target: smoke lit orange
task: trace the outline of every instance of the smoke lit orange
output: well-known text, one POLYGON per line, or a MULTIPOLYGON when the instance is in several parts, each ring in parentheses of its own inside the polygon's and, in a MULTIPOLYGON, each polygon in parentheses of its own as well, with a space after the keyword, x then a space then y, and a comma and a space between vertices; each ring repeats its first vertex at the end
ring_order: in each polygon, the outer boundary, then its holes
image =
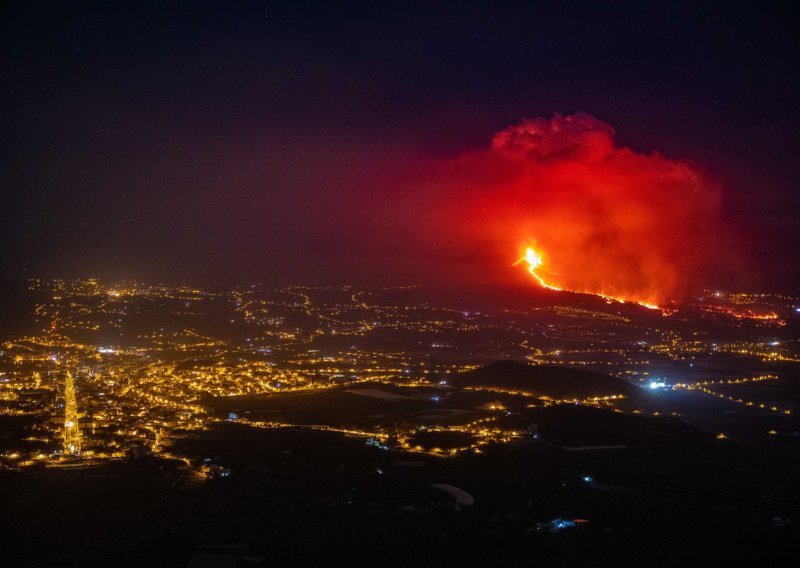
POLYGON ((498 132, 488 147, 471 150, 443 164, 430 179, 424 178, 420 186, 431 196, 429 230, 423 245, 442 243, 441 258, 452 258, 461 278, 495 278, 498 264, 507 262, 509 251, 517 252, 531 276, 543 288, 598 295, 610 300, 635 303, 651 308, 689 299, 715 279, 736 271, 741 241, 720 211, 721 188, 693 161, 668 157, 656 151, 639 151, 616 143, 613 126, 586 113, 577 114, 525 119, 498 132))

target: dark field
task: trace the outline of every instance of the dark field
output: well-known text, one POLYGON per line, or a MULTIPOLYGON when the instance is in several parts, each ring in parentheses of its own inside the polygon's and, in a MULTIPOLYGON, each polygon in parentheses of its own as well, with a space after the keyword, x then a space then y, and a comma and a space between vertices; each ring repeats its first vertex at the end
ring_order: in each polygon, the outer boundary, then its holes
MULTIPOLYGON (((688 441, 661 423, 661 441, 624 449, 585 452, 565 450, 550 442, 488 447, 482 454, 446 459, 419 454, 406 454, 364 446, 364 440, 331 433, 291 429, 251 429, 224 424, 194 439, 185 440, 180 449, 194 464, 156 459, 111 463, 87 469, 55 469, 4 473, 0 493, 3 505, 2 556, 5 566, 185 566, 193 554, 231 552, 261 567, 284 563, 296 566, 461 565, 502 562, 515 567, 543 561, 573 565, 636 565, 648 554, 648 565, 719 563, 735 560, 770 561, 792 547, 798 535, 796 527, 774 527, 773 517, 798 518, 800 475, 774 456, 730 443, 688 441), (534 524, 557 517, 589 519, 589 525, 557 534, 531 533, 534 524), (460 511, 448 494, 431 488, 430 483, 447 483, 463 489, 475 497, 475 506, 460 511), (204 459, 231 469, 231 476, 222 480, 197 473, 204 459)), ((543 428, 571 439, 576 435, 557 428, 558 418, 541 418, 543 428)))

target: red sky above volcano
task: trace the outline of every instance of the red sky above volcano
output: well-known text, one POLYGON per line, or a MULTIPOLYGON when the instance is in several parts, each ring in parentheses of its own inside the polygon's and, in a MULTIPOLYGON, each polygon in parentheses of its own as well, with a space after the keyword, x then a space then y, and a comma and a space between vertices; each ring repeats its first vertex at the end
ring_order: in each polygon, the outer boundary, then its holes
POLYGON ((585 112, 568 115, 525 119, 496 133, 488 147, 472 150, 427 170, 405 188, 412 197, 406 214, 427 225, 419 245, 442 253, 449 263, 462 263, 455 271, 455 278, 483 280, 501 265, 510 265, 530 245, 535 245, 545 258, 541 270, 549 283, 568 290, 609 295, 658 305, 702 287, 716 268, 737 263, 733 243, 733 229, 720 213, 721 189, 694 162, 671 158, 656 152, 640 152, 616 144, 613 126, 585 112))

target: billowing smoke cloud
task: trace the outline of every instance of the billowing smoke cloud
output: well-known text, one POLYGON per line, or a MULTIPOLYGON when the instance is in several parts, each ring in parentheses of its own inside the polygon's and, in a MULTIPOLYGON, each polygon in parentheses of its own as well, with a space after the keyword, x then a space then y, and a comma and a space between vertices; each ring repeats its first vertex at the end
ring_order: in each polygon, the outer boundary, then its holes
POLYGON ((525 247, 534 244, 544 257, 540 272, 552 285, 568 290, 609 295, 659 305, 681 296, 700 283, 719 250, 720 235, 724 233, 718 212, 721 193, 694 163, 671 159, 656 152, 642 153, 616 145, 612 126, 588 114, 578 113, 572 115, 527 119, 496 134, 489 148, 467 154, 451 165, 451 178, 444 183, 449 215, 458 216, 459 238, 469 247, 478 242, 502 259, 521 254, 525 247))

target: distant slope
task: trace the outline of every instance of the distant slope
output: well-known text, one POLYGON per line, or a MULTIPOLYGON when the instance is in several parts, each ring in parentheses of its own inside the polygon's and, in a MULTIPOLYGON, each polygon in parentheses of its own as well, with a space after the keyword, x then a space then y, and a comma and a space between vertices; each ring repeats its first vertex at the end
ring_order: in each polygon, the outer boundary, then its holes
POLYGON ((511 361, 499 361, 478 369, 457 375, 448 381, 454 386, 493 388, 523 391, 554 398, 582 398, 594 396, 607 396, 617 394, 622 394, 628 397, 637 397, 643 394, 642 390, 620 379, 604 374, 565 367, 543 365, 533 366, 511 361))

